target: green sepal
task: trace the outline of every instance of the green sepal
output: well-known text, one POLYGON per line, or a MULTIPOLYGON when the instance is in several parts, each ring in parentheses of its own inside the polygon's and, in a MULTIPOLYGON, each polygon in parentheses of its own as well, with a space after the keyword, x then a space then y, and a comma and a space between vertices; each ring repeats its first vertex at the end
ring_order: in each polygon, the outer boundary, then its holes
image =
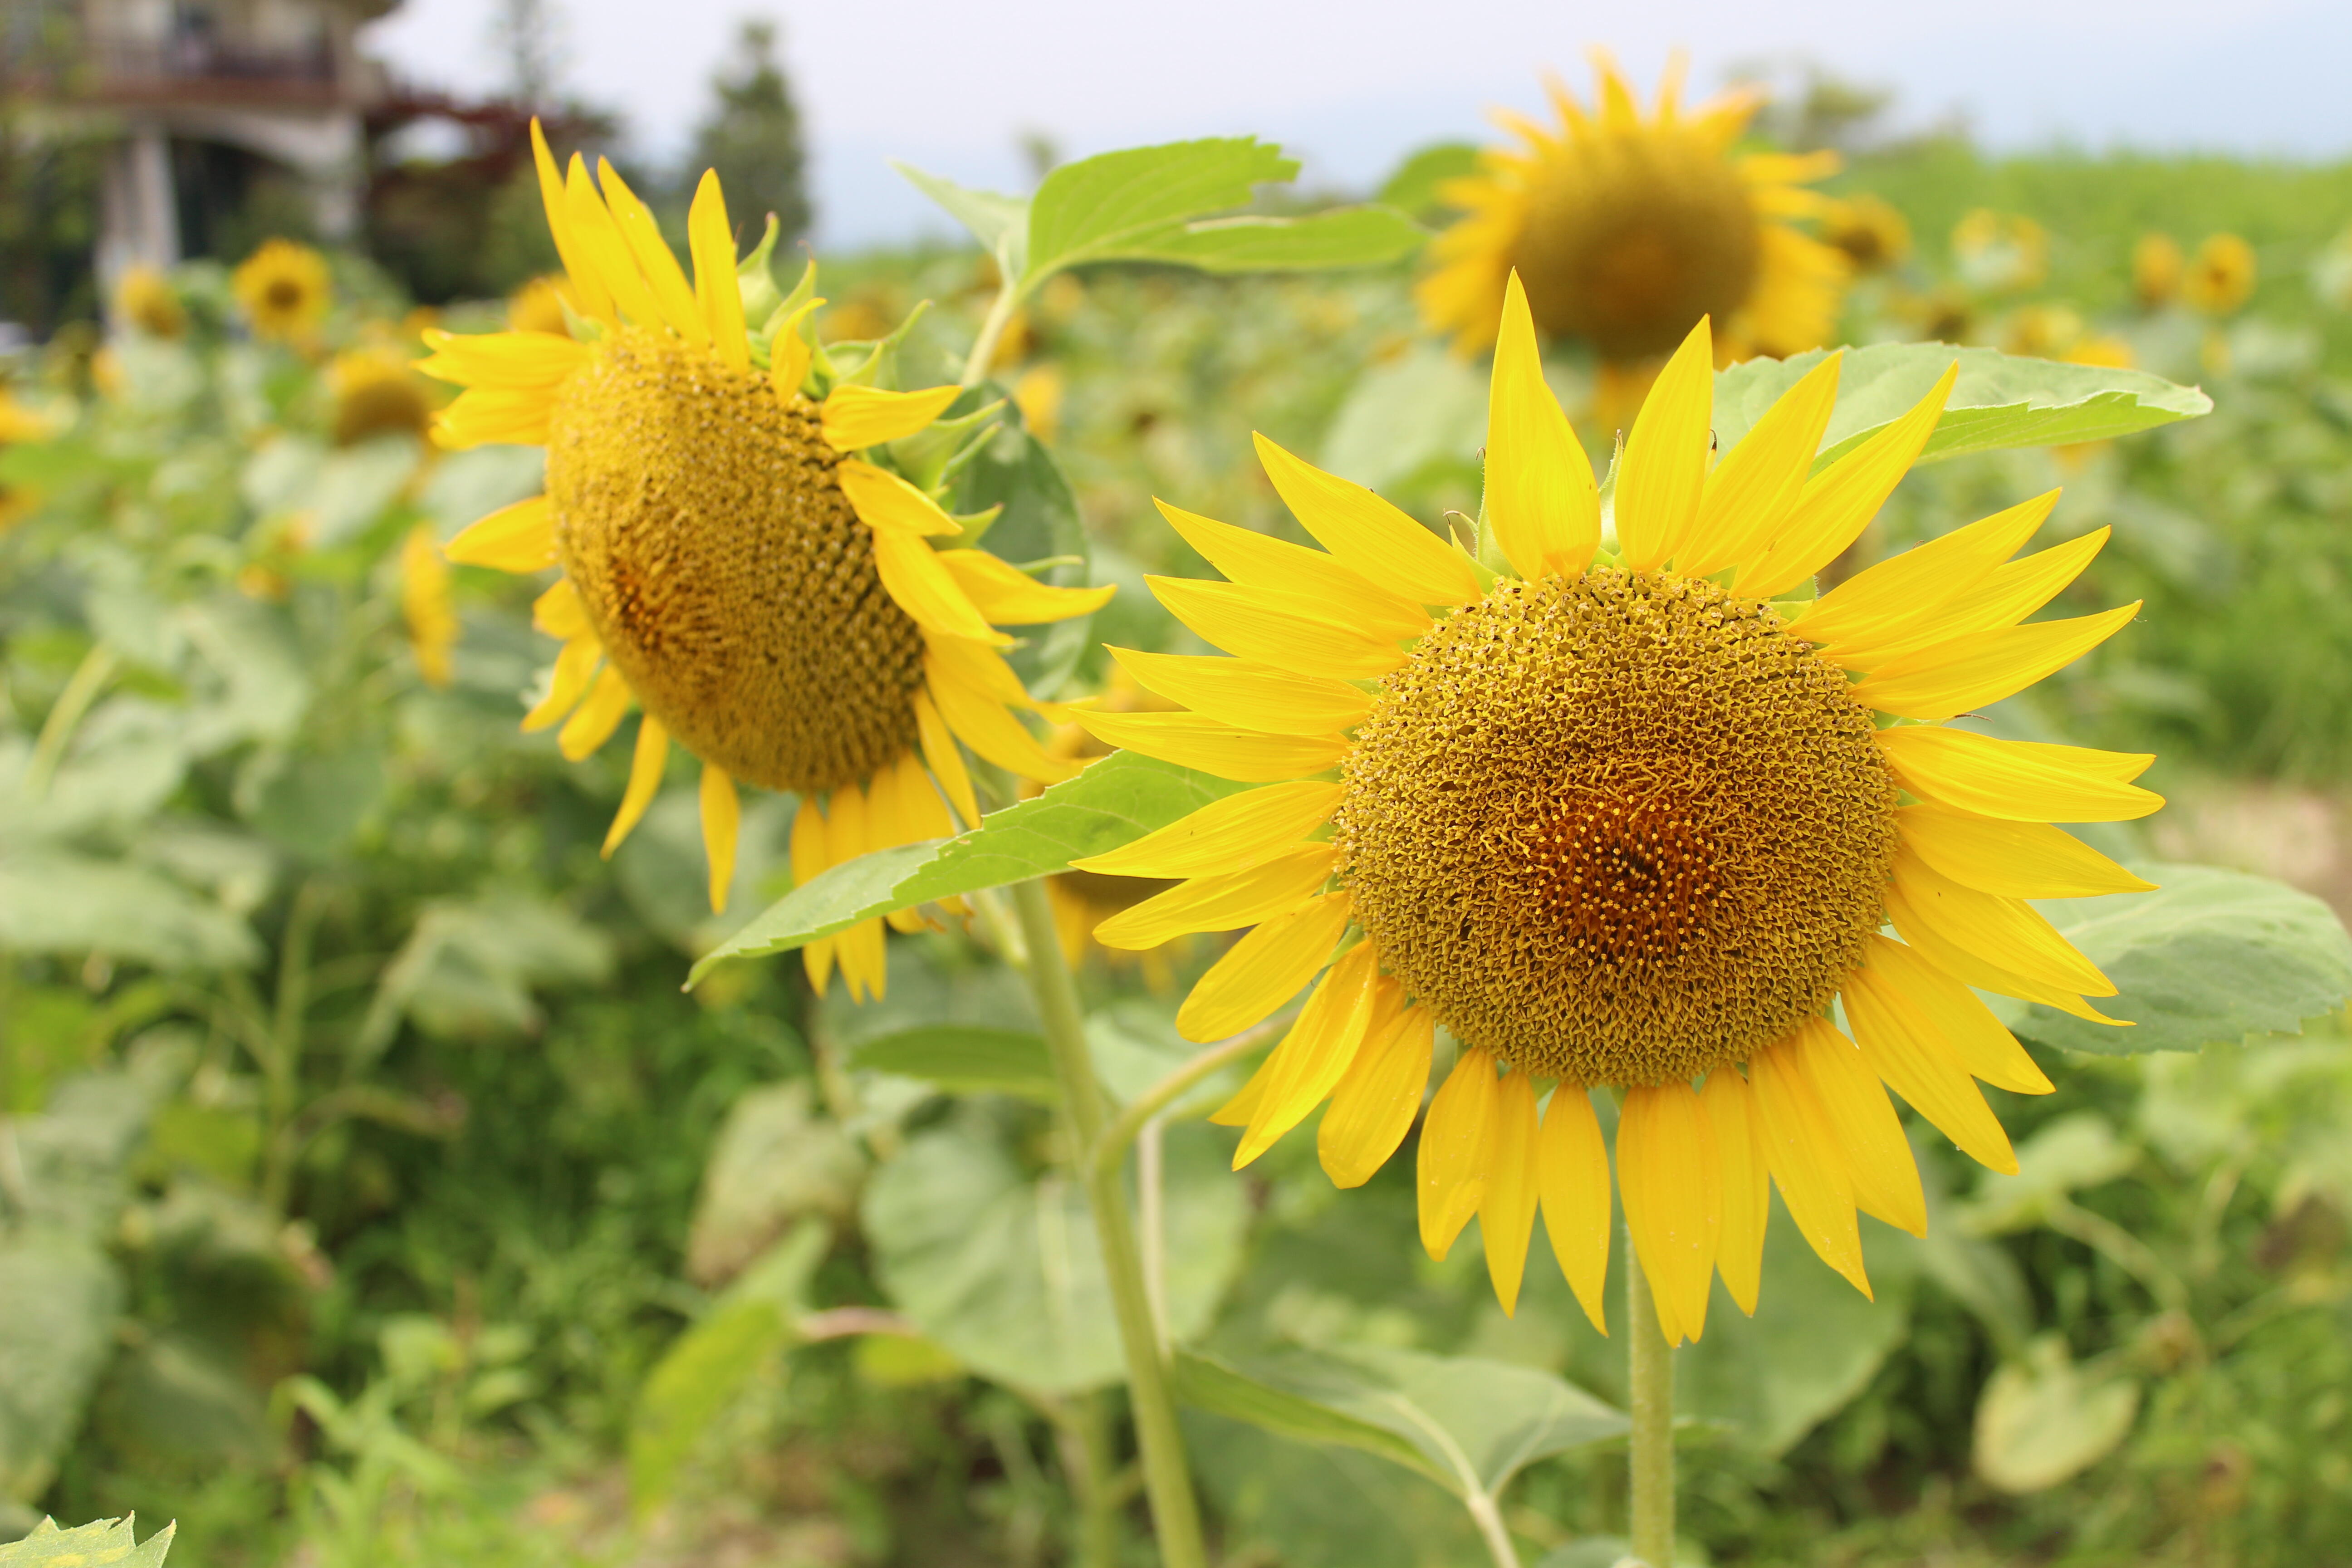
POLYGON ((940 419, 922 430, 890 444, 891 456, 902 473, 919 487, 934 492, 951 480, 985 440, 1008 402, 1000 396, 960 416, 940 419))
POLYGON ((770 213, 761 243, 739 262, 737 279, 745 321, 764 322, 772 320, 784 297, 775 282, 771 267, 772 256, 780 236, 780 223, 775 214, 770 213))
POLYGON ((961 530, 956 541, 960 547, 971 547, 975 545, 1004 511, 1004 503, 999 502, 980 511, 965 514, 949 513, 950 519, 958 523, 961 530))

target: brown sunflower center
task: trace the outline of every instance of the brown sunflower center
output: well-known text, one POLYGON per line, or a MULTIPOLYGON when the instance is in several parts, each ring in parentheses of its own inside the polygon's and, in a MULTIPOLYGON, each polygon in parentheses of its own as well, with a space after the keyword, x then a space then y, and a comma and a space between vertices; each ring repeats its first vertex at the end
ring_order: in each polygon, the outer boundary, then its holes
POLYGON ((1578 140, 1541 161, 1529 189, 1525 226, 1511 260, 1521 275, 1535 321, 1548 335, 1580 337, 1612 361, 1644 358, 1671 352, 1705 313, 1721 321, 1750 298, 1761 263, 1762 232, 1745 183, 1720 153, 1694 135, 1674 129, 1578 140))
POLYGON ((1827 1005, 1879 923, 1895 844, 1895 792, 1868 712, 1850 697, 1843 675, 1781 629, 1776 613, 1700 581, 1600 568, 1575 581, 1504 582, 1483 601, 1439 623, 1384 685, 1348 764, 1337 833, 1355 910, 1393 973, 1454 1033, 1528 1071, 1584 1083, 1661 1084, 1744 1058, 1827 1005))
POLYGON ((272 279, 264 289, 264 300, 268 308, 279 311, 290 311, 300 306, 305 297, 302 286, 296 280, 285 278, 272 279))
POLYGON ((642 702, 688 749, 739 778, 779 790, 826 790, 860 781, 912 748, 917 734, 912 698, 921 687, 923 646, 917 626, 885 592, 874 563, 871 535, 836 481, 837 455, 823 439, 816 409, 781 403, 762 376, 728 370, 709 354, 647 330, 623 328, 559 391, 550 422, 547 480, 560 555, 605 647, 642 702))

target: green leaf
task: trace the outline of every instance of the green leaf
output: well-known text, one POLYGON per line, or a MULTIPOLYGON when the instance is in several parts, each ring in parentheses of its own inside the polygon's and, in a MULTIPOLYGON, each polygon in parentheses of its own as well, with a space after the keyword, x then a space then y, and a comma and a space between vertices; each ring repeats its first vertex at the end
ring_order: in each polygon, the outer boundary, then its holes
POLYGON ((1424 1474, 1458 1496, 1498 1495, 1523 1466, 1547 1456, 1621 1436, 1629 1428, 1623 1415, 1547 1372, 1496 1362, 1359 1345, 1341 1351, 1294 1351, 1235 1363, 1187 1353, 1178 1363, 1179 1394, 1187 1402, 1299 1441, 1340 1444, 1371 1452, 1424 1474))
MULTIPOLYGON (((1050 559, 1061 562, 1038 579, 1057 588, 1092 585, 1091 539, 1080 519, 1075 494, 1049 448, 1023 428, 1009 424, 1001 427, 958 474, 952 510, 966 516, 1000 506, 1003 510, 984 536, 982 548, 1014 564, 1050 559)), ((1022 647, 1009 651, 1008 659, 1031 692, 1050 696, 1060 689, 1093 641, 1091 616, 1079 616, 1030 630, 1022 647)))
POLYGON ((1336 208, 1299 217, 1247 215, 1199 221, 1132 244, 1118 259, 1180 263, 1213 273, 1326 269, 1380 265, 1413 254, 1428 239, 1427 232, 1402 211, 1378 205, 1336 208))
POLYGON ((1375 200, 1426 221, 1450 210, 1450 206, 1438 189, 1446 182, 1476 173, 1482 151, 1475 142, 1449 142, 1423 147, 1409 154, 1382 184, 1375 200))
MULTIPOLYGON (((1076 1183, 1060 1173, 1031 1174, 1020 1150, 984 1116, 968 1108, 948 1121, 918 1133, 868 1183, 862 1216, 879 1277, 892 1302, 930 1340, 983 1376, 1046 1393, 1106 1386, 1120 1378, 1123 1362, 1106 1277, 1085 1195, 1076 1183)), ((1230 1141, 1202 1126, 1170 1128, 1163 1150, 1169 1331, 1181 1340, 1203 1330, 1240 1265, 1248 1219, 1247 1195, 1229 1172, 1230 1141)))
MULTIPOLYGON (((2211 412, 2211 401, 2202 393, 2138 371, 2021 358, 1990 349, 1914 342, 1845 350, 1836 402, 1815 468, 1845 454, 1913 406, 1956 360, 1961 370, 1944 412, 1919 460, 1927 463, 1982 451, 2100 441, 2211 412)), ((1714 430, 1720 449, 1731 447, 1781 394, 1822 360, 1829 351, 1816 350, 1783 360, 1754 359, 1717 374, 1714 430)))
POLYGON ((849 1055, 850 1067, 920 1079, 951 1093, 993 1092, 1048 1102, 1057 1098, 1057 1088, 1047 1042, 1034 1032, 943 1024, 897 1033, 862 1043, 849 1055))
POLYGON ((1227 1563, 1275 1560, 1289 1568, 1454 1568, 1486 1561, 1486 1553, 1466 1511, 1453 1496, 1414 1470, 1404 1471, 1349 1446, 1291 1443, 1251 1426, 1196 1409, 1182 1412, 1186 1443, 1202 1484, 1218 1507, 1227 1563))
POLYGON ((261 947, 242 918, 154 873, 129 864, 58 852, 39 851, 9 857, 0 864, 0 948, 26 952, 81 954, 94 952, 164 970, 246 968, 260 961, 261 947))
POLYGON ((2111 1124, 2097 1111, 2085 1110, 2063 1115, 2042 1126, 2014 1146, 2020 1170, 2013 1175, 1988 1170, 1979 1174, 1976 1199, 1958 1213, 1959 1224, 1977 1236, 2001 1235, 2038 1226, 2052 1204, 2083 1188, 2099 1185, 2125 1174, 2138 1162, 2138 1151, 2117 1137, 2111 1124))
POLYGON ((1022 277, 1024 291, 1056 270, 1097 261, 1152 258, 1151 247, 1191 221, 1246 205, 1259 184, 1287 182, 1296 176, 1299 166, 1276 146, 1251 137, 1203 139, 1115 152, 1062 165, 1047 175, 1029 205, 1029 245, 1022 277))
POLYGON ((855 1209, 866 1163, 856 1142, 814 1103, 812 1086, 805 1079, 754 1087, 743 1092, 730 1109, 707 1163, 688 1237, 686 1271, 694 1281, 709 1286, 736 1277, 780 1237, 813 1216, 845 1219, 855 1209))
POLYGON ((1018 277, 1025 268, 1025 251, 1031 203, 1026 199, 968 188, 893 159, 890 165, 962 224, 987 250, 997 257, 1006 277, 1018 277))
POLYGON ((2202 866, 2169 864, 2136 867, 2159 891, 2043 902, 2041 911, 2118 986, 2116 996, 2091 1000, 2099 1012, 2134 1023, 2126 1029, 2095 1025, 2038 1005, 2024 1008, 2011 1026, 2033 1039, 2061 1048, 2109 1055, 2190 1050, 2266 1033, 2298 1033, 2305 1021, 2341 1009, 2352 995, 2352 936, 2322 900, 2268 879, 2202 866))
POLYGON ((2126 1436, 2138 1410, 2139 1388, 2128 1377, 2091 1375, 2071 1363, 2063 1340, 2053 1334, 2035 1342, 2024 1363, 2003 1365, 1987 1383, 1976 1415, 1973 1459, 1978 1473, 2000 1490, 2021 1494, 2048 1489, 2081 1472, 2114 1450, 2126 1436))
POLYGON ((690 987, 728 959, 789 951, 893 910, 1064 870, 1071 860, 1116 848, 1245 786, 1122 751, 1088 765, 1077 777, 1052 786, 1038 796, 990 815, 979 826, 954 839, 920 843, 878 851, 835 867, 785 896, 697 963, 688 979, 690 987))
POLYGON ((102 1520, 62 1530, 46 1517, 29 1534, 14 1542, 0 1545, 0 1564, 7 1568, 162 1568, 177 1528, 173 1521, 142 1542, 135 1541, 135 1514, 117 1520, 102 1520))
POLYGON ((85 1409, 114 1347, 115 1320, 124 1302, 120 1270, 92 1237, 44 1227, 20 1230, 0 1245, 0 1500, 30 1500, 44 1493, 55 1477, 57 1461, 81 1426, 85 1409))

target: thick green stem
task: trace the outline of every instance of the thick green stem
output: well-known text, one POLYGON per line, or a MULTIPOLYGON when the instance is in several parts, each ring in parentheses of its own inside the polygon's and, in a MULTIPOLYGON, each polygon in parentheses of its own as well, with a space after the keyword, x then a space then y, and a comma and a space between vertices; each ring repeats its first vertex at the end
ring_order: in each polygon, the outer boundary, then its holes
POLYGON ((1110 1124, 1108 1110, 1090 1062, 1075 980, 1064 957, 1042 879, 1013 885, 1009 893, 1028 953, 1027 973, 1054 1062, 1077 1171, 1082 1172, 1111 1294, 1127 1368, 1130 1405, 1161 1563, 1168 1568, 1207 1568, 1203 1537, 1177 1418, 1168 1364, 1159 1347, 1124 1182, 1123 1161, 1097 1162, 1094 1155, 1110 1124))
POLYGON ((1003 335, 1009 326, 1018 304, 1019 295, 1015 282, 1009 275, 1004 279, 971 351, 959 383, 965 386, 976 385, 986 377, 1003 335))
POLYGON ((1629 1455, 1630 1486, 1629 1532, 1633 1556, 1650 1568, 1672 1568, 1675 1536, 1675 1492, 1673 1349, 1663 1334, 1654 1302, 1628 1231, 1626 1247, 1627 1314, 1631 1430, 1629 1455))

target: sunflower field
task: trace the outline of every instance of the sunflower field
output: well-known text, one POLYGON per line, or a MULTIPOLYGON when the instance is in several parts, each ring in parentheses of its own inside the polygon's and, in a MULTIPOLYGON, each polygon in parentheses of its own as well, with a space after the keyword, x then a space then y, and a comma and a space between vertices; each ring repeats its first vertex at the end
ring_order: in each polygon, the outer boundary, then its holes
POLYGON ((2352 166, 2071 153, 1994 158, 1951 138, 1833 155, 1740 95, 1696 103, 1602 69, 1497 140, 1426 148, 1358 203, 1309 202, 1280 148, 1244 137, 1134 148, 1061 165, 1017 197, 903 170, 969 240, 807 261, 709 175, 675 208, 536 130, 532 174, 558 268, 497 299, 420 307, 368 258, 293 243, 113 279, 104 328, 65 329, 7 359, 0 444, 0 1563, 1002 1565, 1339 1568, 2176 1563, 2290 1568, 2352 1554, 2352 166))

